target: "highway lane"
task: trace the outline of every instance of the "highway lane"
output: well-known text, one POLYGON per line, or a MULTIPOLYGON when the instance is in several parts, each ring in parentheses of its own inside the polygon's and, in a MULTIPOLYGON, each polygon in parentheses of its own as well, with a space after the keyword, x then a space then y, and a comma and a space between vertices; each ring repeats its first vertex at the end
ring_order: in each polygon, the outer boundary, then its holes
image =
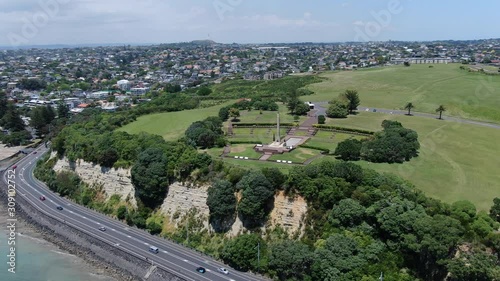
POLYGON ((196 252, 179 245, 152 235, 144 231, 132 228, 125 224, 86 208, 75 204, 65 199, 58 196, 47 189, 46 186, 34 178, 32 172, 36 163, 36 159, 46 150, 42 147, 36 155, 31 154, 26 158, 17 164, 17 181, 18 191, 25 192, 36 204, 52 214, 60 217, 68 222, 81 225, 81 226, 90 230, 97 236, 105 237, 122 247, 126 248, 146 257, 155 264, 159 264, 180 272, 189 276, 190 280, 249 280, 253 281, 265 279, 249 274, 239 272, 224 265, 208 257, 203 256, 196 252), (217 272, 217 268, 223 266, 228 268, 231 274, 225 275, 217 272), (195 271, 196 266, 202 266, 207 269, 207 273, 201 275, 195 271), (153 245, 159 248, 160 252, 156 254, 149 252, 149 246, 153 245), (105 226, 108 230, 103 232, 97 229, 101 226, 105 226), (44 195, 47 200, 43 202, 39 200, 40 195, 44 195), (59 205, 63 206, 64 210, 60 211, 54 208, 59 205))

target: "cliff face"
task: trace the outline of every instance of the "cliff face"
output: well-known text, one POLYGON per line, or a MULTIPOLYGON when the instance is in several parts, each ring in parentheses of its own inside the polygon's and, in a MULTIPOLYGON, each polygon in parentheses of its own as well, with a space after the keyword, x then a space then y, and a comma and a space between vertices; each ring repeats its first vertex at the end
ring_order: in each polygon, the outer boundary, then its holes
POLYGON ((65 170, 69 170, 75 172, 85 182, 89 184, 95 184, 103 186, 106 196, 107 201, 113 194, 118 194, 124 202, 128 197, 131 204, 136 207, 137 203, 134 195, 135 191, 134 187, 131 181, 130 169, 116 169, 103 167, 86 162, 82 160, 78 160, 75 162, 71 162, 66 158, 57 161, 54 167, 54 171, 59 172, 65 170))
MULTIPOLYGON (((58 160, 54 168, 56 172, 67 170, 71 170, 78 174, 83 181, 89 184, 97 184, 103 186, 107 199, 116 194, 120 195, 122 200, 129 198, 129 202, 136 207, 135 190, 131 181, 131 169, 119 169, 107 168, 80 160, 74 163, 70 163, 65 157, 61 160, 58 160)), ((165 215, 169 217, 170 221, 174 224, 190 211, 195 209, 198 217, 203 218, 205 228, 210 228, 208 221, 209 215, 209 209, 206 203, 209 186, 193 187, 188 186, 178 183, 174 183, 169 186, 168 193, 161 207, 161 212, 165 215)), ((304 225, 304 218, 307 211, 307 204, 302 197, 289 198, 284 195, 282 191, 275 195, 274 208, 270 215, 270 219, 266 227, 274 228, 279 225, 290 234, 302 233, 304 225)), ((228 234, 233 237, 244 230, 242 222, 237 218, 228 234)))

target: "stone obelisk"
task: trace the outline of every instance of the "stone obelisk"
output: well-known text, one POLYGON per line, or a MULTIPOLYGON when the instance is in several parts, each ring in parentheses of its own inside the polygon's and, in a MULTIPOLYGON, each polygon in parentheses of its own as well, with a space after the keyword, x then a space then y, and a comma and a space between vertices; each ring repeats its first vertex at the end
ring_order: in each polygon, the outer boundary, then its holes
POLYGON ((277 140, 278 144, 279 144, 281 140, 280 135, 280 117, 279 112, 278 110, 277 117, 277 140))

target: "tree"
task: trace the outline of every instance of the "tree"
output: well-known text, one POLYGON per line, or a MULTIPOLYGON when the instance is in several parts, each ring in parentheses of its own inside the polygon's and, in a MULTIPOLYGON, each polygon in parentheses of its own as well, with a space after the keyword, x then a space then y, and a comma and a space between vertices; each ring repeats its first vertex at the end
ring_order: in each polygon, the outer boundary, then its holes
POLYGON ((236 210, 236 203, 237 203, 234 191, 232 184, 228 181, 224 180, 217 180, 208 190, 207 204, 210 212, 210 221, 216 230, 223 230, 228 228, 223 225, 227 222, 231 222, 235 214, 236 210))
POLYGON ((6 113, 8 108, 8 104, 7 97, 4 91, 0 90, 0 120, 2 119, 5 113, 6 113))
POLYGON ((197 92, 198 95, 203 96, 207 96, 211 94, 212 92, 212 91, 209 87, 203 86, 205 87, 200 87, 198 91, 197 92))
POLYGON ((349 90, 349 89, 345 91, 344 96, 348 101, 348 109, 350 114, 352 114, 354 110, 357 110, 358 105, 359 107, 360 101, 359 96, 357 90, 349 90))
POLYGON ((492 219, 498 222, 500 222, 500 198, 497 197, 493 199, 493 203, 494 203, 490 210, 490 214, 489 214, 492 219))
POLYGON ((405 109, 409 110, 408 111, 407 115, 411 115, 411 111, 414 107, 415 106, 411 103, 413 102, 410 102, 406 104, 404 108, 405 109))
POLYGON ((333 208, 330 214, 330 222, 334 225, 339 226, 349 227, 354 226, 360 224, 363 220, 365 213, 365 208, 357 201, 353 199, 347 198, 348 199, 343 199, 338 202, 333 208))
POLYGON ((238 270, 244 271, 253 270, 259 268, 258 259, 258 253, 257 248, 260 244, 260 250, 261 258, 266 256, 266 245, 262 238, 255 234, 244 234, 236 237, 225 244, 220 254, 220 256, 224 262, 228 263, 232 267, 238 270))
POLYGON ((0 121, 0 125, 6 129, 7 129, 14 132, 19 132, 24 131, 25 127, 25 123, 24 122, 21 118, 19 112, 16 107, 12 104, 8 104, 10 105, 7 105, 7 109, 2 118, 0 121))
POLYGON ((57 114, 58 118, 68 118, 70 115, 70 111, 68 105, 62 101, 61 100, 58 104, 57 109, 57 114))
POLYGON ((327 117, 332 118, 346 118, 349 112, 348 110, 348 106, 346 102, 336 99, 332 101, 331 101, 329 107, 326 112, 327 117))
POLYGON ((269 211, 268 204, 273 197, 274 193, 274 188, 261 171, 251 171, 241 179, 236 186, 238 190, 243 190, 241 199, 238 205, 238 211, 245 225, 249 227, 253 227, 259 225, 264 219, 269 211))
POLYGON ((326 119, 324 115, 318 115, 318 124, 325 124, 326 119))
POLYGON ((162 149, 160 148, 148 148, 140 153, 136 162, 131 169, 131 180, 135 188, 136 196, 147 206, 153 208, 157 207, 164 199, 168 189, 169 183, 167 169, 168 161, 162 149))
POLYGON ((348 161, 352 160, 353 161, 359 160, 361 153, 362 143, 360 140, 354 139, 347 139, 347 140, 340 142, 336 148, 334 153, 333 154, 343 160, 348 161))
POLYGON ((121 220, 125 219, 126 216, 128 211, 127 212, 127 207, 123 205, 122 205, 117 209, 116 214, 118 219, 121 220))
POLYGON ((313 253, 308 246, 300 242, 295 241, 285 240, 285 241, 274 244, 269 247, 270 252, 269 257, 269 268, 277 273, 279 280, 304 280, 304 276, 308 274, 314 258, 313 253))
POLYGON ((450 281, 470 281, 468 280, 482 281, 497 280, 500 276, 499 261, 497 256, 480 251, 476 253, 460 253, 459 257, 453 259, 447 263, 447 268, 450 273, 450 281))
POLYGON ((295 108, 294 113, 296 116, 305 115, 310 111, 310 107, 306 104, 301 102, 302 103, 297 104, 295 108))
POLYGON ((229 117, 232 117, 234 122, 235 119, 236 121, 236 118, 240 116, 240 114, 239 109, 235 108, 230 108, 229 111, 229 117))
POLYGON ((445 108, 443 105, 440 105, 436 110, 436 112, 439 112, 439 118, 437 119, 442 119, 442 113, 447 110, 445 108))
POLYGON ((230 108, 226 106, 227 107, 224 107, 220 108, 218 115, 221 120, 226 121, 229 117, 229 110, 230 108))
POLYGON ((277 190, 281 189, 286 180, 286 176, 281 172, 281 170, 275 167, 266 167, 261 169, 262 172, 271 184, 275 190, 277 190))
POLYGON ((299 96, 299 94, 297 90, 293 90, 289 95, 284 97, 284 99, 287 105, 287 107, 292 115, 295 115, 296 113, 296 109, 299 104, 304 104, 300 101, 299 96))

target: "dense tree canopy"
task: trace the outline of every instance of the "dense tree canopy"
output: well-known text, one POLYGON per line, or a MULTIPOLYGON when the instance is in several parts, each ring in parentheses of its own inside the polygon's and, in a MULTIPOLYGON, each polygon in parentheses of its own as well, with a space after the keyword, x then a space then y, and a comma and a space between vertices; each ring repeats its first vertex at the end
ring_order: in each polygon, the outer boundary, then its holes
POLYGON ((154 207, 158 206, 164 200, 169 185, 168 172, 168 159, 160 148, 148 148, 139 154, 137 161, 132 168, 131 173, 131 179, 134 186, 137 197, 147 206, 154 207))
POLYGON ((268 204, 274 195, 274 189, 272 185, 260 171, 252 171, 247 174, 240 180, 236 186, 238 190, 242 190, 242 197, 238 205, 238 211, 241 216, 244 223, 250 227, 256 226, 263 222, 269 210, 268 204))
POLYGON ((236 210, 236 199, 233 186, 229 181, 223 180, 219 180, 214 183, 208 190, 207 204, 209 208, 210 214, 210 220, 212 224, 216 230, 224 230, 228 228, 224 226, 228 222, 233 222, 233 218, 235 214, 236 210))

